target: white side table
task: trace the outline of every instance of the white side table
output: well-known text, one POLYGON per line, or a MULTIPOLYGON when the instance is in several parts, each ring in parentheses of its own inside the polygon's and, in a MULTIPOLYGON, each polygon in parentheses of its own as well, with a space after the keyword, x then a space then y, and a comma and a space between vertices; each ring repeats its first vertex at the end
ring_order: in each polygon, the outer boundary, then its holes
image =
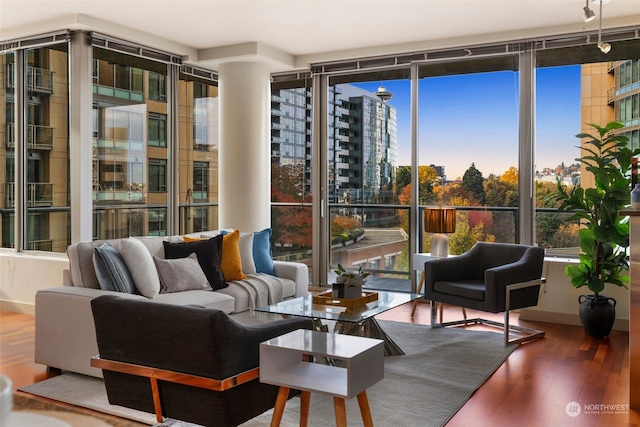
MULTIPOLYGON (((424 266, 425 262, 436 260, 442 257, 435 256, 428 253, 414 253, 413 258, 413 265, 415 270, 419 270, 421 273, 419 282, 415 293, 421 293, 424 283, 425 279, 424 270, 424 266)), ((442 323, 443 309, 442 304, 437 303, 436 310, 440 309, 440 323, 442 323)), ((414 300, 412 309, 411 313, 411 317, 413 317, 419 300, 414 300)), ((462 309, 463 316, 466 321, 467 318, 466 311, 464 307, 462 309)))
POLYGON ((366 390, 384 377, 384 341, 375 339, 307 330, 297 330, 264 342, 260 344, 260 382, 280 386, 271 423, 272 427, 279 426, 290 389, 302 390, 301 399, 300 426, 307 426, 310 392, 317 392, 333 396, 337 427, 346 426, 345 398, 357 397, 365 427, 373 426, 366 390), (330 360, 330 364, 314 363, 313 360, 330 360))

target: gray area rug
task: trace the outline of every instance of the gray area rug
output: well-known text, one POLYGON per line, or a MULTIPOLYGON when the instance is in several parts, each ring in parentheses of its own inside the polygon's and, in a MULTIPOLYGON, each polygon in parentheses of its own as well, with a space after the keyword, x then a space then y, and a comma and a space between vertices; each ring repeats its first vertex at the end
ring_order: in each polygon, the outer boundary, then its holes
MULTIPOLYGON (((367 390, 372 416, 376 426, 387 427, 443 426, 515 349, 516 345, 504 347, 502 334, 489 332, 448 328, 432 329, 428 326, 386 321, 378 321, 382 327, 406 353, 406 356, 385 357, 385 378, 367 390)), ((162 426, 185 427, 194 425, 172 420, 157 425, 154 415, 108 404, 102 380, 77 374, 67 373, 59 376, 21 388, 25 392, 127 418, 152 425, 162 426)), ((335 426, 335 422, 332 397, 312 392, 309 415, 309 425, 316 427, 335 426)), ((299 398, 287 401, 281 426, 299 426, 299 398)), ((348 425, 353 426, 363 426, 356 398, 346 401, 348 425)), ((270 424, 271 410, 243 424, 243 427, 261 427, 270 424)))

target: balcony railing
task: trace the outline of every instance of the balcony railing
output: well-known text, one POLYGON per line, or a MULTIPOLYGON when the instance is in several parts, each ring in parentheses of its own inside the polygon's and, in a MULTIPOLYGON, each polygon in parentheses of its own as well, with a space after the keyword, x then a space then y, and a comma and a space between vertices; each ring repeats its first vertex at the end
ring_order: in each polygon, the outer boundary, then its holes
MULTIPOLYGON (((53 205, 53 183, 28 183, 27 192, 27 207, 48 207, 53 205)), ((5 205, 10 208, 15 206, 15 183, 5 183, 5 205)))
MULTIPOLYGON (((33 150, 53 150, 54 134, 55 128, 49 126, 35 125, 27 125, 27 148, 33 150)), ((5 123, 5 144, 6 148, 15 148, 15 144, 16 140, 15 135, 15 128, 14 123, 5 123)))
MULTIPOLYGON (((53 93, 54 85, 54 72, 46 69, 29 66, 27 69, 27 90, 30 92, 45 94, 49 95, 53 93)), ((6 87, 11 89, 15 88, 15 73, 13 63, 8 63, 6 69, 6 87)))

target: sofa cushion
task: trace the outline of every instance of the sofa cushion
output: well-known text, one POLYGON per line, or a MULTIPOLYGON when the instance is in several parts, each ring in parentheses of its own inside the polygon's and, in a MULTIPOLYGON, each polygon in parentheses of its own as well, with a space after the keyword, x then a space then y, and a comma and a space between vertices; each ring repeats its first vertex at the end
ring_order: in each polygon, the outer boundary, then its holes
POLYGON ((95 249, 95 256, 93 260, 97 278, 101 289, 129 293, 135 293, 135 285, 125 262, 116 248, 110 242, 106 242, 95 249))
POLYGON ((198 261, 210 285, 214 290, 226 287, 225 279, 220 269, 220 264, 222 248, 222 240, 223 236, 220 235, 207 240, 191 242, 178 242, 174 243, 168 242, 163 242, 165 250, 165 259, 172 259, 183 258, 195 252, 198 258, 198 261))
POLYGON ((210 289, 208 280, 199 264, 197 256, 195 252, 184 258, 172 259, 164 259, 154 256, 153 260, 156 266, 160 280, 161 288, 161 293, 166 293, 179 292, 189 290, 201 290, 210 289))
POLYGON ((159 294, 156 298, 147 301, 154 302, 158 302, 179 305, 196 305, 208 308, 213 308, 218 309, 227 313, 232 313, 234 310, 234 301, 232 297, 221 292, 209 290, 193 290, 171 293, 159 294))
POLYGON ((240 237, 239 246, 238 244, 241 260, 242 270, 245 275, 250 274, 256 274, 256 270, 255 263, 253 257, 253 247, 254 233, 241 233, 240 237))
POLYGON ((253 255, 257 274, 258 273, 264 273, 274 275, 273 261, 271 247, 271 240, 272 232, 271 227, 258 232, 254 232, 253 247, 253 255))
POLYGON ((152 256, 146 246, 138 238, 123 238, 120 243, 120 254, 124 260, 134 281, 135 286, 139 293, 148 298, 154 298, 160 291, 160 280, 152 256))

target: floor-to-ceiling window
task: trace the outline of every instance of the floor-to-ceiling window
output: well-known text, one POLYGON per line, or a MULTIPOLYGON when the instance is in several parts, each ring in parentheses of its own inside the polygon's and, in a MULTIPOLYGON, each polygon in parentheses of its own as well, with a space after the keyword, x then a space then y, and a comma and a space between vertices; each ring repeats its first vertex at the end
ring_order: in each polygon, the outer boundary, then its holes
POLYGON ((179 89, 179 97, 181 101, 179 122, 179 189, 180 233, 189 233, 215 229, 218 223, 217 203, 218 199, 218 90, 217 83, 211 76, 197 75, 191 69, 180 74, 179 89))
POLYGON ((182 105, 180 109, 179 142, 179 165, 180 173, 179 180, 180 232, 189 233, 213 229, 218 225, 218 85, 212 76, 196 75, 192 69, 180 73, 179 95, 182 105))
MULTIPOLYGON (((456 207, 456 229, 449 237, 449 254, 460 254, 469 250, 476 241, 518 242, 518 164, 519 58, 516 54, 473 60, 458 60, 445 63, 426 64, 419 67, 419 166, 425 168, 426 188, 421 194, 420 205, 456 207)), ((430 233, 424 240, 423 252, 430 252, 430 233)))
POLYGON ((0 131, 1 138, 0 149, 1 158, 3 159, 0 163, 0 203, 2 219, 0 225, 2 232, 2 247, 13 247, 15 239, 14 227, 15 211, 15 158, 15 94, 13 89, 15 85, 15 57, 13 53, 4 53, 1 58, 0 74, 2 78, 2 83, 0 87, 2 100, 2 117, 0 131))
POLYGON ((410 70, 406 67, 393 73, 379 72, 329 77, 327 101, 327 125, 328 179, 327 192, 329 207, 330 254, 329 281, 340 264, 347 270, 361 268, 370 273, 367 283, 368 288, 409 291, 409 257, 411 186, 410 176, 411 154, 410 119, 410 70))
POLYGON ((2 55, 2 88, 0 93, 3 103, 0 153, 3 160, 0 166, 0 209, 3 247, 16 247, 16 237, 21 240, 22 236, 15 236, 16 211, 16 203, 23 199, 26 213, 23 230, 26 236, 25 250, 64 252, 70 242, 69 178, 69 94, 68 43, 62 43, 22 50, 19 55, 13 52, 2 55), (24 131, 18 133, 16 119, 16 102, 25 109, 24 131), (18 163, 22 163, 26 171, 23 188, 16 187, 16 170, 18 163), (22 59, 22 63, 16 65, 16 58, 22 59), (16 73, 23 73, 18 80, 16 73))
POLYGON ((612 43, 612 49, 606 56, 594 46, 570 46, 540 51, 537 56, 536 81, 536 173, 536 243, 546 248, 546 256, 576 256, 580 253, 578 235, 580 224, 576 221, 566 221, 568 214, 558 214, 545 197, 555 189, 558 184, 570 188, 578 184, 585 188, 592 187, 594 178, 577 159, 585 154, 580 150, 581 140, 575 136, 581 133, 595 134, 590 124, 604 125, 613 120, 619 121, 625 126, 616 133, 628 136, 630 148, 637 148, 640 125, 638 106, 640 87, 638 80, 638 59, 627 60, 627 55, 640 55, 638 44, 624 42, 612 43), (634 100, 636 104, 634 117, 634 100))
POLYGON ((313 201, 311 187, 312 149, 312 88, 310 79, 297 79, 290 81, 272 83, 271 94, 271 201, 272 251, 275 259, 296 261, 306 263, 311 269, 312 243, 312 224, 311 207, 313 201))
POLYGON ((157 163, 167 159, 166 137, 163 145, 162 118, 168 113, 166 100, 154 100, 148 95, 164 92, 158 88, 167 81, 158 77, 167 75, 167 64, 93 47, 93 74, 94 148, 93 193, 95 224, 94 237, 100 239, 147 235, 149 227, 149 208, 154 208, 155 224, 159 210, 167 207, 167 193, 157 186, 151 191, 149 179, 157 169, 157 163))

